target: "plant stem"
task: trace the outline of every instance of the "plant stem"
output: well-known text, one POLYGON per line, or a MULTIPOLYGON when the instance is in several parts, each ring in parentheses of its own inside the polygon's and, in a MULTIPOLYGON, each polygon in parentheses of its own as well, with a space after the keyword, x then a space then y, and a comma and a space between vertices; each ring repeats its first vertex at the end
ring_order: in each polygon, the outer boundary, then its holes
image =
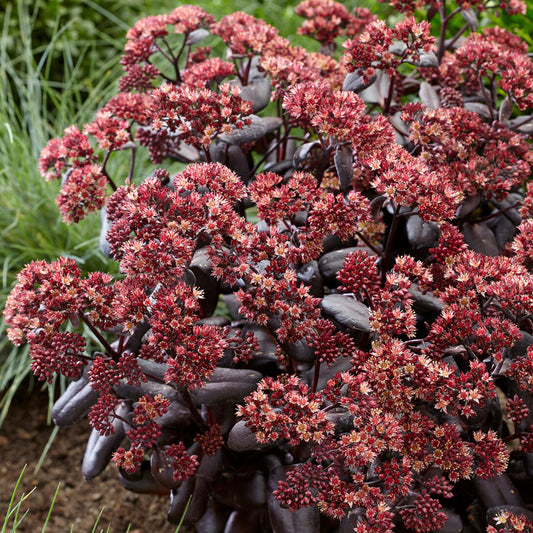
POLYGON ((79 311, 78 315, 83 322, 87 325, 93 334, 94 334, 105 349, 107 353, 112 359, 116 361, 119 359, 119 355, 111 346, 108 341, 104 338, 100 332, 94 325, 90 319, 81 311, 79 311))
POLYGON ((386 277, 387 270, 389 266, 390 260, 390 256, 394 239, 397 229, 400 218, 399 213, 402 206, 398 205, 395 208, 394 213, 389 232, 387 239, 386 245, 384 251, 382 255, 381 272, 381 284, 384 285, 386 277))
POLYGON ((190 411, 193 418, 196 422, 202 432, 209 430, 209 427, 194 404, 189 391, 186 387, 180 386, 177 389, 186 405, 190 411))

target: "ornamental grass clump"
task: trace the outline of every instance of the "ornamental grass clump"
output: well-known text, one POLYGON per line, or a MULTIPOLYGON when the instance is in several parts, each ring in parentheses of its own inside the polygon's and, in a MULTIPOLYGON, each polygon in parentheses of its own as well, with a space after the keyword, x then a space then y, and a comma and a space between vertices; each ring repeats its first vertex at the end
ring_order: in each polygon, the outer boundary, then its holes
MULTIPOLYGON (((45 179, 62 181, 57 203, 66 223, 75 223, 95 211, 101 211, 101 249, 119 263, 119 275, 95 271, 85 276, 72 258, 32 262, 21 272, 3 313, 14 344, 29 343, 33 372, 51 383, 59 373, 74 380, 52 409, 55 423, 66 427, 87 415, 93 428, 82 464, 82 477, 93 480, 113 460, 121 484, 131 491, 170 494, 169 520, 195 524, 198 531, 242 531, 307 532, 369 532, 455 530, 530 531, 533 477, 533 188, 531 182, 533 114, 533 63, 520 39, 500 28, 477 29, 478 15, 491 5, 476 1, 458 3, 392 2, 406 17, 391 28, 361 7, 352 12, 332 0, 304 0, 295 11, 305 19, 300 31, 321 43, 317 53, 290 44, 274 27, 241 12, 216 20, 197 6, 180 6, 169 14, 141 19, 127 34, 119 91, 85 127, 72 126, 43 149, 39 164, 45 179), (112 175, 110 161, 121 154, 131 158, 127 175, 112 175), (148 150, 154 171, 140 176, 137 153, 148 150), (228 46, 224 59, 212 57, 207 38, 228 46), (413 10, 427 9, 427 19, 417 23, 413 10)), ((524 13, 524 3, 514 0, 497 5, 510 13, 524 13)))

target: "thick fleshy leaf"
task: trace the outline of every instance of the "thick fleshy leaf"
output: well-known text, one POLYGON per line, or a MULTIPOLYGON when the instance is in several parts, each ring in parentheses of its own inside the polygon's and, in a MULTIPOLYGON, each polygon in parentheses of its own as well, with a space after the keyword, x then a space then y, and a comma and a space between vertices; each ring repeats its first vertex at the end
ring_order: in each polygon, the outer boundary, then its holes
POLYGON ((265 164, 264 171, 272 172, 279 175, 283 176, 287 171, 293 168, 293 164, 292 160, 286 159, 279 162, 265 164))
POLYGON ((122 487, 132 492, 139 494, 169 494, 169 489, 158 482, 152 477, 149 461, 143 461, 137 471, 133 473, 126 473, 123 469, 119 469, 119 482, 122 487))
POLYGON ((240 146, 233 144, 228 144, 220 141, 213 144, 211 144, 209 149, 211 158, 213 162, 222 164, 228 167, 244 180, 248 179, 250 172, 250 166, 248 158, 240 146))
POLYGON ((491 115, 490 111, 487 105, 477 102, 465 102, 464 106, 468 111, 472 111, 484 118, 490 119, 491 115))
POLYGON ((173 476, 174 472, 173 464, 174 460, 160 449, 154 449, 150 458, 151 473, 155 480, 169 489, 176 490, 180 485, 182 481, 176 481, 173 476))
POLYGON ((243 86, 236 80, 235 84, 241 88, 240 97, 244 100, 250 101, 252 104, 252 109, 255 114, 265 108, 269 104, 272 90, 271 82, 265 75, 261 74, 248 81, 247 85, 243 86))
POLYGON ((251 124, 245 125, 241 128, 234 128, 230 134, 219 135, 219 140, 231 145, 239 145, 259 139, 265 135, 267 131, 266 127, 261 118, 256 115, 250 115, 245 118, 251 119, 251 124))
POLYGON ((208 317, 212 315, 216 308, 218 301, 220 282, 211 275, 211 261, 207 252, 207 248, 203 247, 195 251, 189 267, 194 274, 196 279, 196 286, 203 290, 203 297, 199 301, 202 312, 202 316, 208 317))
POLYGON ((431 293, 423 293, 413 284, 408 290, 413 298, 413 306, 416 311, 422 314, 429 313, 440 313, 443 308, 443 303, 435 296, 431 293))
POLYGON ((159 394, 171 401, 179 401, 179 397, 177 391, 171 386, 150 380, 143 382, 138 386, 129 384, 125 380, 121 380, 119 384, 113 387, 114 390, 118 396, 133 401, 137 401, 139 397, 146 394, 152 397, 159 394))
POLYGON ((157 422, 163 426, 178 427, 182 425, 187 425, 192 419, 190 411, 178 398, 172 401, 164 414, 157 418, 157 422))
POLYGON ((180 141, 176 150, 172 152, 172 155, 176 160, 187 163, 188 162, 193 162, 200 161, 201 157, 198 149, 190 145, 180 141))
POLYGON ((522 133, 533 133, 533 115, 529 114, 531 115, 526 115, 520 116, 508 121, 507 124, 510 129, 518 131, 522 133))
POLYGON ((319 141, 313 141, 315 142, 304 143, 298 148, 294 154, 292 162, 295 169, 300 169, 304 167, 306 162, 314 160, 318 160, 322 158, 323 152, 321 145, 319 141))
MULTIPOLYGON (((326 387, 329 380, 334 379, 337 374, 350 371, 352 364, 350 358, 346 357, 337 357, 337 358, 332 365, 321 365, 320 369, 319 378, 317 384, 317 390, 322 390, 326 387)), ((310 369, 305 371, 301 374, 306 383, 311 386, 314 380, 315 374, 315 370, 313 366, 310 369)))
POLYGON ((306 363, 312 363, 315 358, 314 353, 314 349, 307 344, 301 340, 293 343, 287 343, 283 345, 283 349, 290 357, 296 361, 306 363))
POLYGON ((338 533, 353 533, 357 525, 359 518, 365 516, 364 510, 360 509, 353 509, 348 511, 344 517, 340 521, 338 533))
POLYGON ((260 450, 261 449, 270 446, 270 444, 262 444, 257 441, 252 430, 245 425, 245 421, 241 420, 236 423, 231 430, 228 436, 227 443, 228 447, 236 452, 260 450))
POLYGON ((433 222, 423 220, 419 215, 414 215, 409 217, 406 224, 406 230, 408 241, 414 249, 427 248, 437 246, 440 235, 440 231, 438 225, 433 222))
POLYGON ((195 525, 195 529, 196 533, 202 533, 206 532, 213 533, 223 533, 228 519, 231 512, 231 510, 219 505, 209 505, 205 513, 202 517, 195 525))
POLYGON ((504 122, 509 119, 512 113, 513 109, 513 102, 507 95, 502 102, 499 109, 498 115, 498 119, 500 122, 504 122))
POLYGON ((524 506, 524 502, 519 492, 507 474, 503 475, 489 479, 481 479, 478 477, 473 477, 472 482, 478 497, 482 503, 487 508, 502 505, 524 506))
POLYGON ((201 28, 198 29, 193 31, 188 34, 185 43, 186 46, 190 46, 196 44, 200 42, 207 37, 210 33, 207 29, 201 28))
POLYGON ((111 229, 112 223, 108 218, 105 206, 100 210, 100 221, 101 227, 100 231, 99 244, 100 251, 107 257, 111 257, 111 249, 109 241, 107 239, 107 232, 111 229))
POLYGON ((280 128, 283 124, 283 120, 278 117, 273 116, 269 117, 261 117, 264 127, 265 125, 266 133, 271 133, 275 131, 280 128))
POLYGON ((500 201, 494 200, 496 199, 491 199, 492 203, 494 203, 499 210, 507 210, 501 215, 508 219, 513 225, 518 226, 522 222, 522 218, 519 211, 519 208, 510 208, 514 205, 519 202, 523 202, 524 198, 521 194, 517 193, 510 193, 508 197, 500 201))
POLYGON ((390 53, 395 55, 399 57, 405 52, 407 48, 407 44, 402 41, 396 41, 387 48, 390 53))
POLYGON ((249 469, 226 474, 225 476, 219 476, 215 482, 214 487, 214 492, 216 500, 226 506, 236 508, 242 507, 246 508, 260 507, 265 505, 267 496, 266 491, 266 482, 264 474, 260 471, 249 469))
POLYGON ((354 415, 345 410, 340 408, 334 411, 328 411, 326 415, 327 419, 332 422, 335 426, 335 435, 339 436, 341 434, 346 433, 352 430, 354 426, 353 425, 354 415))
POLYGON ((469 8, 470 9, 463 9, 461 10, 461 14, 465 20, 468 26, 471 30, 472 32, 476 32, 478 28, 479 24, 478 18, 477 15, 473 9, 469 8))
POLYGON ((97 401, 99 393, 92 388, 86 373, 79 379, 71 383, 60 398, 54 404, 51 414, 53 422, 60 427, 65 427, 74 424, 86 416, 90 409, 97 401))
POLYGON ((345 78, 343 84, 343 91, 351 91, 357 93, 359 93, 369 87, 375 82, 377 78, 376 76, 371 76, 365 83, 364 76, 360 75, 358 71, 353 71, 355 72, 348 73, 345 78))
POLYGON ((297 272, 297 278, 307 286, 309 287, 309 292, 312 296, 321 298, 324 294, 324 286, 322 277, 316 259, 299 268, 297 272))
POLYGON ((410 129, 409 125, 401 119, 401 111, 387 117, 393 128, 403 136, 408 138, 410 134, 410 129))
POLYGON ((523 337, 515 343, 509 350, 509 355, 512 360, 522 357, 526 356, 529 346, 533 345, 533 336, 527 332, 521 330, 520 333, 523 337))
POLYGON ((268 516, 264 508, 246 508, 242 509, 237 509, 230 514, 223 533, 250 533, 252 523, 253 525, 253 533, 266 533, 271 531, 268 516))
POLYGON ((361 92, 360 95, 363 100, 368 103, 374 103, 383 107, 389 91, 390 85, 390 80, 387 74, 380 70, 376 70, 376 82, 361 92))
POLYGON ((191 395, 200 403, 207 405, 216 404, 220 402, 236 402, 240 401, 254 390, 258 381, 263 377, 260 373, 252 370, 223 368, 216 368, 213 374, 209 380, 202 388, 191 391, 191 395))
POLYGON ((502 250, 506 244, 512 241, 518 232, 518 227, 505 216, 500 216, 496 226, 494 229, 494 232, 499 249, 502 250))
POLYGON ((325 295, 321 302, 321 306, 325 314, 349 330, 355 331, 370 332, 369 315, 369 309, 362 303, 348 296, 337 294, 325 295))
POLYGON ((491 256, 498 256, 500 252, 495 236, 491 229, 484 223, 474 223, 476 224, 465 223, 462 228, 465 243, 473 250, 484 255, 491 256))
POLYGON ((439 533, 462 533, 464 529, 463 521, 459 515, 443 507, 443 511, 447 517, 447 521, 439 531, 439 533))
POLYGON ((533 453, 526 453, 524 457, 524 466, 526 473, 529 477, 530 479, 533 478, 533 453))
POLYGON ((432 109, 436 109, 440 108, 441 104, 440 98, 434 88, 427 82, 423 81, 420 85, 419 93, 422 103, 427 107, 432 109))
POLYGON ((351 147, 348 145, 337 146, 334 156, 334 162, 340 184, 341 191, 346 191, 351 186, 353 177, 353 155, 351 147))
POLYGON ((460 218, 465 218, 472 213, 477 209, 481 202, 481 195, 470 196, 466 197, 458 207, 456 211, 456 217, 462 219, 460 218))
MULTIPOLYGON (((187 507, 192 499, 195 486, 195 477, 191 477, 184 480, 179 487, 179 488, 170 492, 170 506, 167 515, 167 520, 172 523, 179 523, 183 516, 188 509, 187 507)), ((201 518, 201 514, 199 518, 201 518)), ((207 501, 206 506, 207 508, 207 501)))
POLYGON ((406 62, 418 67, 429 68, 438 68, 439 64, 438 58, 434 52, 422 52, 419 56, 419 60, 415 61, 407 60, 406 62))
POLYGON ((183 523, 189 525, 198 522, 207 510, 213 481, 221 466, 221 456, 220 450, 214 455, 204 455, 201 459, 195 475, 184 480, 181 486, 175 491, 171 491, 171 501, 169 510, 167 514, 167 519, 173 523, 178 523, 183 517, 183 523))

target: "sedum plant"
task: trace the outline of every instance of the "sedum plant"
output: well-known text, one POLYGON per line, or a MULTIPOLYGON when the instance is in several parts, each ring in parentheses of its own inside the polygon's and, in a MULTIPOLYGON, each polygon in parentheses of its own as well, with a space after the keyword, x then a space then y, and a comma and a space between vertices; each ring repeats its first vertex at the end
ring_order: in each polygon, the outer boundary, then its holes
MULTIPOLYGON (((295 10, 305 19, 299 31, 320 42, 318 53, 294 46, 265 23, 239 11, 217 21, 198 6, 180 6, 169 14, 142 19, 128 31, 119 90, 83 129, 72 126, 42 149, 39 165, 45 179, 62 181, 57 203, 65 223, 75 223, 95 211, 101 211, 101 249, 120 264, 118 276, 96 271, 84 276, 71 258, 29 263, 20 274, 3 312, 13 344, 29 343, 33 372, 51 383, 57 373, 75 379, 53 408, 54 423, 63 427, 88 416, 93 429, 82 464, 83 478, 94 479, 113 460, 121 483, 129 491, 170 494, 169 520, 195 524, 198 531, 254 531, 367 533, 409 529, 418 532, 487 527, 491 531, 530 531, 533 524, 526 503, 533 477, 533 244, 533 187, 528 181, 533 161, 530 142, 533 125, 533 64, 521 39, 500 28, 477 30, 477 17, 491 2, 392 2, 406 17, 391 28, 361 7, 352 12, 332 0, 305 0, 295 10), (225 58, 214 57, 204 41, 210 34, 227 45, 225 58), (128 175, 114 175, 110 161, 122 155, 130 159, 128 175), (141 174, 136 153, 147 149, 154 171, 141 174), (413 10, 425 10, 427 18, 417 23, 413 10)), ((522 1, 512 0, 498 5, 511 14, 525 12, 522 1)))

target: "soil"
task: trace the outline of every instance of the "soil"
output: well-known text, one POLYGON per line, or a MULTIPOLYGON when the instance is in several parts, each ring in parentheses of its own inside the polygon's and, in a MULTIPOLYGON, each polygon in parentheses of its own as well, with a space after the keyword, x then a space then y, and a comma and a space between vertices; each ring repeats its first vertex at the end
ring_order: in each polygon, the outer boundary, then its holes
MULTIPOLYGON (((59 482, 59 491, 46 529, 46 533, 86 533, 91 532, 101 512, 95 532, 125 533, 160 533, 175 532, 176 526, 165 521, 169 503, 169 496, 139 495, 125 490, 118 483, 116 467, 111 463, 97 479, 87 482, 82 479, 80 469, 85 447, 90 431, 90 426, 86 420, 68 428, 60 429, 38 472, 33 472, 53 430, 53 425, 47 425, 48 401, 47 393, 36 391, 29 393, 22 388, 0 430, 0 528, 2 526, 15 485, 25 465, 27 466, 18 489, 15 502, 19 501, 22 494, 34 490, 23 503, 19 517, 28 509, 27 514, 16 531, 20 533, 33 533, 42 531, 59 482)), ((11 532, 13 527, 10 521, 6 531, 11 532)), ((187 533, 187 528, 182 528, 179 533, 187 533)))

